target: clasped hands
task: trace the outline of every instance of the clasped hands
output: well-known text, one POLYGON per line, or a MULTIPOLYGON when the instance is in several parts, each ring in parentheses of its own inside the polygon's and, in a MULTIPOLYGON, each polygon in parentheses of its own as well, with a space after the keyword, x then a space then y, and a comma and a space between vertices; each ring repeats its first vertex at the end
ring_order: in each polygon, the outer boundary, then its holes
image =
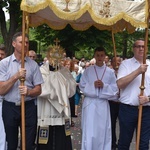
POLYGON ((100 80, 96 80, 94 83, 95 87, 98 88, 102 88, 103 86, 103 82, 100 80))

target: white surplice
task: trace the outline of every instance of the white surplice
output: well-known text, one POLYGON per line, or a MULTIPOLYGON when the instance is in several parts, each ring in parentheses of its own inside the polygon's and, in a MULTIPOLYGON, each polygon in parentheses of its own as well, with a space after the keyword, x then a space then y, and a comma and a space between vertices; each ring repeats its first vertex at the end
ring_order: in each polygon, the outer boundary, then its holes
POLYGON ((41 126, 45 126, 52 125, 50 126, 60 125, 64 125, 65 123, 65 119, 71 119, 70 109, 69 98, 73 96, 75 94, 76 88, 76 82, 72 76, 69 70, 63 67, 57 71, 49 71, 49 64, 46 64, 40 67, 40 68, 44 82, 42 85, 42 93, 38 98, 37 105, 38 103, 38 125, 41 126))
POLYGON ((2 115, 2 101, 0 96, 0 150, 6 150, 6 136, 3 122, 2 115))
POLYGON ((101 68, 95 65, 87 68, 84 72, 82 76, 80 81, 79 86, 85 97, 83 102, 82 109, 82 118, 81 122, 82 130, 82 150, 111 150, 111 127, 110 110, 108 100, 115 100, 117 96, 118 92, 118 90, 116 82, 116 77, 114 72, 115 71, 105 66, 104 64, 101 68), (94 83, 97 79, 101 80, 104 84, 103 88, 95 88, 94 83))

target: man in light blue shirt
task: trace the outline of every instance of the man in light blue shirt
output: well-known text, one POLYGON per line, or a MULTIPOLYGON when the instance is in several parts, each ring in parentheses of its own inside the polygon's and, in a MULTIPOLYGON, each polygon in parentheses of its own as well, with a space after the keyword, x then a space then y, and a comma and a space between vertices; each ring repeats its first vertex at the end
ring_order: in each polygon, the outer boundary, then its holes
MULTIPOLYGON (((38 64, 34 61, 27 57, 24 58, 24 68, 21 68, 22 48, 22 32, 17 32, 13 37, 12 41, 12 45, 14 48, 14 53, 8 57, 7 57, 0 62, 0 95, 3 95, 4 99, 2 108, 3 106, 2 116, 4 121, 4 125, 6 133, 6 137, 7 145, 8 150, 15 150, 17 149, 18 141, 18 129, 21 125, 21 109, 20 105, 21 95, 25 95, 25 118, 26 124, 25 122, 26 128, 25 127, 26 135, 26 150, 33 150, 35 145, 34 144, 36 135, 37 123, 37 107, 35 102, 37 97, 37 96, 41 94, 41 85, 43 82, 42 76, 40 72, 38 64), (22 78, 25 78, 25 84, 24 86, 20 86, 20 80, 18 80, 22 78)), ((25 57, 27 51, 29 47, 29 40, 28 35, 25 35, 25 57)))

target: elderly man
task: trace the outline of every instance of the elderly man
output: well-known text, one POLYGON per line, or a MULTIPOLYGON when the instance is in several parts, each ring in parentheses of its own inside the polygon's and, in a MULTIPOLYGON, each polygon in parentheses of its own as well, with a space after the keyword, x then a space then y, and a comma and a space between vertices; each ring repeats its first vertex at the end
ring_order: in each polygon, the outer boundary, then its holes
POLYGON ((36 52, 33 50, 29 50, 29 56, 32 60, 36 60, 37 56, 36 52))

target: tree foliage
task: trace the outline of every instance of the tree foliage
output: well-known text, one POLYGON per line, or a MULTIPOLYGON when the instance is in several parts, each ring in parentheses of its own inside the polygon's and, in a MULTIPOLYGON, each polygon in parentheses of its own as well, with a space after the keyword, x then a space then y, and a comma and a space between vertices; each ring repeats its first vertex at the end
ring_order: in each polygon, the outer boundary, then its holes
POLYGON ((0 1, 0 26, 1 32, 5 46, 6 46, 7 52, 9 54, 11 54, 13 50, 11 44, 11 40, 13 35, 17 30, 21 30, 21 17, 20 4, 21 0, 2 0, 4 1, 0 1), (5 14, 3 9, 5 6, 6 11, 9 13, 10 17, 9 22, 9 26, 7 26, 6 21, 5 14))
MULTIPOLYGON (((69 57, 70 56, 71 57, 75 55, 78 59, 84 56, 87 59, 91 59, 93 56, 93 50, 98 46, 103 46, 106 50, 107 53, 111 58, 114 54, 112 36, 111 31, 102 31, 92 27, 85 31, 81 31, 73 30, 69 25, 64 29, 59 31, 50 29, 47 25, 43 25, 36 28, 35 29, 35 37, 36 39, 41 41, 46 47, 49 45, 54 44, 54 39, 59 38, 60 42, 60 45, 64 47, 69 57)), ((126 31, 119 33, 114 34, 117 54, 118 55, 122 56, 124 58, 131 57, 132 55, 132 45, 135 40, 140 38, 144 38, 144 34, 145 34, 144 30, 138 29, 137 31, 131 34, 127 33, 126 31)))
POLYGON ((109 39, 110 35, 110 32, 106 31, 101 31, 93 27, 85 31, 80 31, 74 30, 68 25, 65 29, 58 31, 60 30, 54 30, 50 29, 47 25, 43 25, 38 27, 35 29, 35 34, 36 34, 35 38, 41 42, 45 44, 43 45, 46 46, 54 44, 54 40, 57 38, 59 38, 61 47, 64 47, 68 55, 69 56, 71 57, 77 54, 77 57, 88 57, 86 58, 92 57, 93 53, 93 49, 98 46, 102 46, 109 47, 107 44, 107 40, 105 39, 109 39), (78 53, 79 52, 81 53, 78 53))

